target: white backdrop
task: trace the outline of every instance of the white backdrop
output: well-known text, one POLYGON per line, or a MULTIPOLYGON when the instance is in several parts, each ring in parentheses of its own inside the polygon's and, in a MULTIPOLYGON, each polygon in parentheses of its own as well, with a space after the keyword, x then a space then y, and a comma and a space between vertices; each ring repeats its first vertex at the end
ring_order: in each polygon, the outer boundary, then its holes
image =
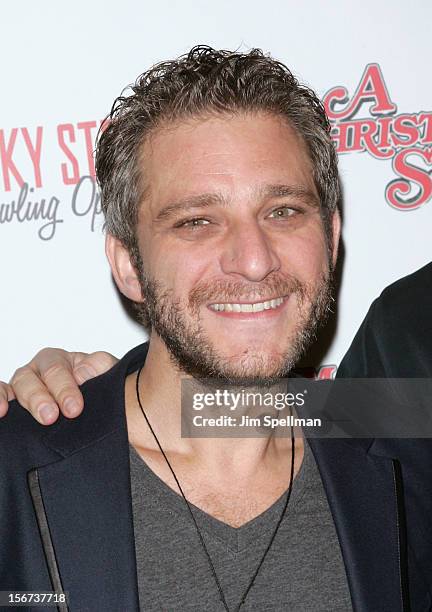
POLYGON ((322 97, 336 87, 347 87, 347 102, 333 106, 336 112, 348 111, 335 122, 335 137, 339 136, 339 147, 355 149, 340 155, 340 167, 344 188, 344 231, 345 254, 336 335, 320 364, 338 364, 373 298, 390 282, 417 269, 431 259, 432 202, 432 81, 430 77, 430 28, 432 24, 431 0, 353 1, 238 0, 159 2, 74 0, 72 4, 41 0, 37 3, 17 0, 2 4, 0 50, 2 61, 2 90, 0 98, 0 255, 1 277, 0 324, 0 378, 5 379, 42 346, 50 345, 82 350, 106 349, 119 356, 145 338, 143 331, 126 316, 115 291, 103 252, 102 219, 97 213, 97 197, 88 178, 77 184, 76 180, 92 172, 91 148, 97 127, 120 91, 153 63, 179 55, 198 43, 229 49, 259 47, 286 63, 300 79, 314 88, 322 97), (408 179, 406 195, 399 195, 399 209, 386 193, 389 184, 402 177, 408 179), (361 86, 357 108, 349 108, 357 87, 361 86))

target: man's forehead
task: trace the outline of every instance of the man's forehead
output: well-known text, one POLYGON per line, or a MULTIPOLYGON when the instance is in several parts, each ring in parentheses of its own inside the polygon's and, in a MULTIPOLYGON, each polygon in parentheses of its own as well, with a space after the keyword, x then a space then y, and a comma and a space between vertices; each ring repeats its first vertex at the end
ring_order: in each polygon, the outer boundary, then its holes
POLYGON ((301 134, 284 118, 276 114, 259 112, 241 112, 235 115, 224 113, 216 115, 201 115, 173 120, 156 127, 146 136, 141 149, 141 159, 146 163, 157 163, 157 169, 170 170, 171 166, 160 163, 168 159, 177 166, 186 167, 189 161, 205 170, 207 163, 211 172, 211 166, 221 164, 222 169, 226 162, 228 168, 233 162, 227 158, 233 153, 238 161, 247 160, 254 156, 274 164, 275 158, 291 155, 309 164, 310 160, 307 147, 301 134))
POLYGON ((319 203, 313 176, 311 161, 302 138, 289 126, 274 115, 256 114, 252 116, 197 118, 175 124, 156 132, 145 142, 142 150, 141 163, 147 186, 147 202, 158 212, 163 208, 180 204, 191 206, 228 202, 235 197, 252 198, 256 201, 269 197, 296 197, 308 200, 308 204, 319 203))

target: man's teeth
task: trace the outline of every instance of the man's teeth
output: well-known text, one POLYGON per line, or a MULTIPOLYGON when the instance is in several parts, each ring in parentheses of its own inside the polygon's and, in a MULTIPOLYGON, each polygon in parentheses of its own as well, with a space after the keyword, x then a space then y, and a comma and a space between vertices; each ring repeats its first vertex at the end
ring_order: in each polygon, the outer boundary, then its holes
POLYGON ((281 297, 267 301, 247 304, 243 303, 221 303, 211 304, 210 308, 216 311, 237 312, 259 312, 265 310, 274 309, 281 305, 284 300, 285 299, 281 297))

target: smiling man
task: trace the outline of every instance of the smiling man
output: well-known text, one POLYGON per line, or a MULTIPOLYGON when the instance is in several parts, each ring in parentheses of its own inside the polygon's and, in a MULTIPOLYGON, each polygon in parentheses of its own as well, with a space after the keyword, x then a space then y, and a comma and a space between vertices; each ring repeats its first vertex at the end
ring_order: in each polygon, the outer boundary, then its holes
POLYGON ((325 113, 314 92, 298 83, 285 66, 255 50, 242 54, 197 47, 186 56, 156 66, 138 79, 130 96, 118 98, 97 147, 96 165, 106 223, 106 252, 117 286, 136 306, 140 319, 150 332, 150 342, 131 351, 113 369, 83 386, 85 410, 78 420, 63 419, 48 430, 20 410, 11 410, 1 423, 0 472, 0 587, 12 591, 56 589, 68 592, 71 610, 239 610, 409 610, 403 586, 405 552, 397 541, 398 527, 391 463, 373 462, 356 445, 329 439, 308 442, 290 437, 232 438, 181 438, 181 382, 186 376, 256 389, 275 384, 289 373, 314 337, 329 308, 340 226, 338 209, 339 187, 336 158, 325 113), (394 535, 376 540, 381 525, 394 535))
MULTIPOLYGON (((117 284, 122 292, 138 304, 144 295, 141 311, 153 329, 148 358, 170 368, 168 389, 180 382, 167 360, 173 355, 183 371, 193 375, 222 377, 238 384, 272 381, 281 377, 292 368, 328 307, 330 279, 336 248, 329 259, 322 219, 322 212, 305 143, 282 117, 256 110, 241 110, 226 116, 208 115, 172 121, 148 138, 141 151, 148 191, 138 216, 137 247, 125 247, 123 236, 112 233, 107 239, 107 253, 117 284)), ((339 223, 337 212, 332 212, 330 243, 337 243, 339 223)))

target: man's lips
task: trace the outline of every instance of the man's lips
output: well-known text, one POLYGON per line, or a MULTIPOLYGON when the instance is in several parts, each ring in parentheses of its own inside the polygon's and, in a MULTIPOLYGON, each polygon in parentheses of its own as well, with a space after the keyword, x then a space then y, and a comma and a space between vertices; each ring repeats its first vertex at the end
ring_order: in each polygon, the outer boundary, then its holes
POLYGON ((223 302, 215 302, 207 305, 207 308, 213 313, 217 315, 234 319, 254 319, 267 318, 278 315, 283 309, 288 301, 289 296, 278 296, 267 300, 253 301, 223 302))

